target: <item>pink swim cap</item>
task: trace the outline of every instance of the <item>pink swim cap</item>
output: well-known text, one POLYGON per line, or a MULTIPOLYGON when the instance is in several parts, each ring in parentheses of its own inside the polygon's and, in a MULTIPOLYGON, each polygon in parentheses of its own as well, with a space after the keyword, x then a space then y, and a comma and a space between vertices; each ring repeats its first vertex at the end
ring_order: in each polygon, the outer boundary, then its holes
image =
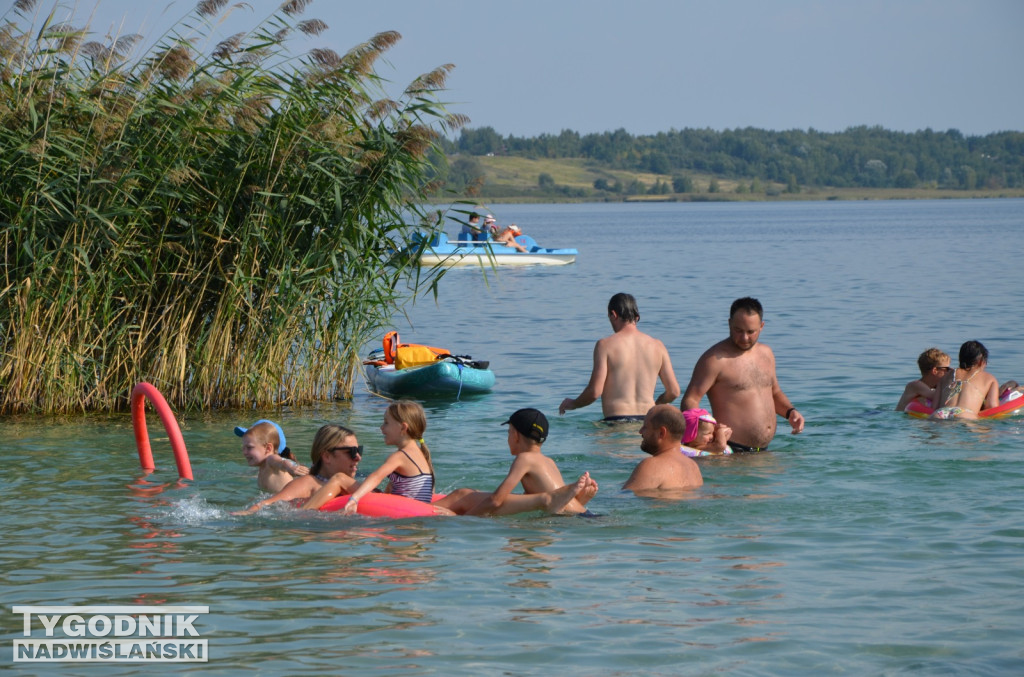
POLYGON ((687 444, 693 441, 697 436, 700 421, 705 421, 716 425, 717 421, 705 409, 697 408, 683 411, 683 415, 686 423, 684 435, 682 439, 682 444, 687 444))

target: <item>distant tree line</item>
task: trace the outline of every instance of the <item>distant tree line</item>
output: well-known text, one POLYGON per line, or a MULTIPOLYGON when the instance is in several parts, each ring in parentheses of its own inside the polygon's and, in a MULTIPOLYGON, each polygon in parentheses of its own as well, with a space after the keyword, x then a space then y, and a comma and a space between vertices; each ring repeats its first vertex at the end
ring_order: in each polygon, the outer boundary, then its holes
MULTIPOLYGON (((463 128, 458 140, 446 140, 445 152, 463 156, 506 155, 533 158, 585 158, 605 165, 610 169, 647 172, 683 178, 686 172, 704 173, 726 178, 783 183, 791 190, 797 185, 816 186, 897 188, 929 187, 970 190, 1024 187, 1024 132, 1007 131, 980 136, 965 136, 954 128, 943 132, 927 129, 911 133, 891 131, 878 127, 861 126, 834 133, 810 130, 773 131, 751 128, 717 131, 709 129, 687 129, 635 136, 623 130, 583 135, 571 130, 529 138, 499 135, 492 127, 463 128)), ((457 170, 450 178, 458 180, 457 170)))

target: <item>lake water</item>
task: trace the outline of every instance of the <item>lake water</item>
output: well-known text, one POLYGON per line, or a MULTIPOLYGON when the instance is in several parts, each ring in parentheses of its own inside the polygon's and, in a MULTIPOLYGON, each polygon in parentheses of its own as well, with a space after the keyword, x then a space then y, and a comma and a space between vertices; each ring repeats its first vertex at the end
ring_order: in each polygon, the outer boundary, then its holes
MULTIPOLYGON (((209 605, 210 613, 195 624, 209 644, 210 661, 190 669, 207 673, 400 675, 1018 674, 1024 671, 1024 604, 1024 418, 965 425, 913 420, 891 410, 923 349, 935 345, 954 355, 965 339, 982 340, 996 378, 1024 380, 1024 350, 1020 337, 1023 200, 979 201, 530 205, 499 206, 499 222, 516 222, 545 246, 575 246, 581 251, 576 265, 494 272, 454 269, 441 285, 440 304, 421 299, 397 326, 404 340, 443 346, 490 361, 499 381, 493 394, 466 401, 429 404, 427 439, 434 453, 440 490, 496 487, 510 462, 502 423, 515 408, 534 405, 549 414, 552 432, 544 448, 569 478, 588 469, 602 487, 591 505, 599 519, 524 516, 389 521, 275 510, 244 518, 229 515, 257 498, 254 475, 243 463, 232 427, 267 414, 283 424, 291 447, 305 459, 318 426, 335 421, 354 428, 368 448, 364 472, 387 453, 378 430, 386 401, 360 391, 352 402, 245 415, 218 413, 186 417, 184 433, 197 479, 186 487, 153 491, 177 478, 166 442, 154 439, 158 473, 141 479, 128 416, 3 421, 4 471, 0 474, 2 631, 1 665, 12 667, 12 642, 22 631, 11 605, 139 604, 209 605), (752 294, 766 306, 762 340, 775 350, 781 386, 808 420, 801 436, 782 425, 769 453, 703 460, 705 486, 684 502, 642 499, 618 490, 642 455, 636 428, 602 428, 599 404, 558 417, 558 403, 582 390, 589 375, 593 342, 610 331, 605 312, 608 297, 622 290, 638 297, 642 329, 666 342, 683 388, 701 351, 726 336, 728 307, 734 298, 752 294), (983 272, 967 276, 964 260, 983 272)), ((180 671, 177 665, 63 664, 62 673, 113 675, 180 671)), ((27 674, 49 672, 32 663, 14 665, 27 674)))

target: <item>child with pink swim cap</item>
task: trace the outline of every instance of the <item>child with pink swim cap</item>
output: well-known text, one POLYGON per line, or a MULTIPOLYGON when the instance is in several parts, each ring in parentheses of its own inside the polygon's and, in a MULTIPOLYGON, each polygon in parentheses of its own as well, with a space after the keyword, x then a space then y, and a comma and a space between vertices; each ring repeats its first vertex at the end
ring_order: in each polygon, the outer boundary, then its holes
POLYGON ((724 424, 719 424, 713 416, 704 408, 683 410, 683 414, 686 424, 685 430, 682 440, 681 452, 691 457, 731 454, 732 450, 726 444, 732 432, 731 428, 724 424))

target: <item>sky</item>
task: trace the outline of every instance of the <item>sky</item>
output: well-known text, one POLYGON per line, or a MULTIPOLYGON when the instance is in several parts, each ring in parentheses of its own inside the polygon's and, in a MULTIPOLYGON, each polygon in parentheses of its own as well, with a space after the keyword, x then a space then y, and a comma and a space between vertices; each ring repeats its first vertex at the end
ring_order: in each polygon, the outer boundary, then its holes
MULTIPOLYGON (((829 132, 866 124, 901 131, 957 129, 968 136, 1024 128, 1024 0, 505 0, 318 0, 311 3, 301 18, 321 18, 330 28, 319 36, 295 46, 297 52, 324 46, 341 53, 381 31, 397 30, 403 37, 376 67, 394 97, 418 75, 448 62, 455 65, 442 98, 450 111, 468 115, 470 128, 493 127, 499 134, 531 137, 569 129, 585 134, 624 129, 635 136, 686 128, 814 129, 829 132)), ((138 33, 155 38, 196 4, 182 0, 79 0, 79 4, 59 4, 78 26, 88 25, 97 40, 108 34, 138 33)), ((269 16, 279 3, 266 0, 246 0, 217 31, 223 38, 269 16)), ((47 13, 55 5, 42 0, 36 8, 47 13)))

